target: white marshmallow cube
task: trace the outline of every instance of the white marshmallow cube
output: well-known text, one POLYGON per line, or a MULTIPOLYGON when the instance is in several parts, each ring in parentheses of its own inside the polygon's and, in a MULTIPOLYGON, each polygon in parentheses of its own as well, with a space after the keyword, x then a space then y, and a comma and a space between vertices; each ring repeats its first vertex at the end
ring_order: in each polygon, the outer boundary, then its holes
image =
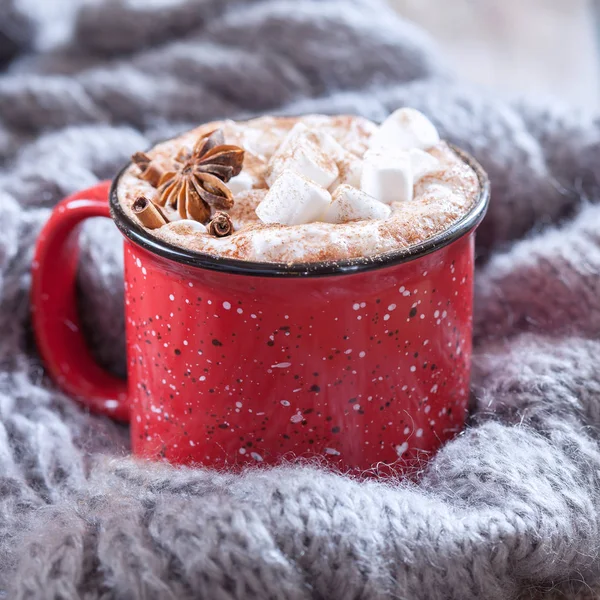
POLYGON ((411 161, 409 153, 394 153, 384 154, 370 151, 365 154, 361 178, 361 190, 381 202, 388 204, 397 201, 411 201, 413 196, 413 177, 411 161))
POLYGON ((314 135, 303 123, 297 123, 289 132, 269 161, 266 180, 271 187, 277 178, 286 170, 291 170, 324 188, 328 188, 337 178, 339 173, 335 160, 329 156, 320 148, 314 135))
POLYGON ((230 179, 227 185, 229 189, 233 194, 237 194, 252 189, 254 182, 252 176, 246 171, 241 171, 238 175, 230 179))
POLYGON ((413 183, 415 183, 423 177, 438 169, 440 165, 440 161, 429 153, 419 149, 413 148, 408 151, 410 159, 413 176, 413 183))
POLYGON ((346 184, 341 184, 334 192, 332 196, 332 201, 330 205, 323 215, 323 221, 331 223, 343 223, 356 220, 381 219, 386 219, 391 215, 391 210, 389 206, 379 201, 362 191, 346 184))
POLYGON ((427 150, 439 143, 440 138, 437 130, 428 118, 420 112, 411 108, 401 108, 392 113, 379 127, 372 136, 369 143, 371 149, 385 149, 408 150, 412 148, 427 150))
POLYGON ((359 188, 362 169, 362 159, 351 152, 347 151, 333 136, 325 132, 314 130, 309 130, 325 154, 336 162, 338 168, 339 174, 334 182, 328 186, 330 191, 334 191, 339 185, 346 184, 359 188))
POLYGON ((317 143, 324 153, 335 161, 343 160, 348 153, 342 145, 330 134, 324 131, 320 131, 316 129, 307 129, 307 133, 317 143))
POLYGON ((278 148, 278 151, 284 152, 300 139, 305 138, 309 136, 310 132, 309 128, 302 122, 298 121, 293 126, 286 135, 281 142, 278 148))
POLYGON ((176 233, 181 234, 186 234, 192 232, 207 233, 207 229, 206 226, 199 222, 191 219, 180 219, 179 220, 170 222, 164 227, 171 230, 176 233))
POLYGON ((327 190, 292 170, 285 170, 275 181, 264 198, 256 208, 256 214, 263 223, 272 224, 277 223, 285 225, 298 225, 318 221, 331 203, 331 195, 327 190))

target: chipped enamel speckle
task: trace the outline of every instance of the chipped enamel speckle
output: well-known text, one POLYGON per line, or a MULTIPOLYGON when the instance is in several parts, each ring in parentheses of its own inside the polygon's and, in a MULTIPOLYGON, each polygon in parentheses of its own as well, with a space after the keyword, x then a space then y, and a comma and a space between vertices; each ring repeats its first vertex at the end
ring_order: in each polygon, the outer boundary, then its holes
POLYGON ((472 272, 472 234, 417 260, 381 269, 344 276, 312 278, 260 278, 204 270, 167 262, 126 241, 125 245, 127 338, 134 452, 142 456, 215 466, 271 464, 283 457, 316 455, 344 469, 401 468, 456 434, 463 425, 467 401, 471 344, 472 272))

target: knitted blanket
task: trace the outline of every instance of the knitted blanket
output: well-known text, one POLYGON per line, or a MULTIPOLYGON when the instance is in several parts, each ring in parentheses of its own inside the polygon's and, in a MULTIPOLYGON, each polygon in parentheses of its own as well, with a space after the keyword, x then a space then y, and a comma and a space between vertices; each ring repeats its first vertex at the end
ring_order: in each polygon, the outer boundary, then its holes
MULTIPOLYGON (((528 101, 503 100, 457 82, 426 35, 375 0, 59 0, 53 1, 3 0, 0 4, 0 300, 0 596, 9 598, 164 599, 174 598, 241 599, 489 599, 578 594, 600 583, 600 369, 600 205, 600 124, 596 116, 528 101), (51 208, 67 194, 112 176, 133 151, 209 119, 269 112, 354 112, 379 120, 404 103, 420 109, 432 119, 444 137, 472 153, 490 174, 494 198, 478 237, 472 422, 465 432, 442 449, 415 481, 360 481, 304 465, 249 471, 239 475, 141 462, 128 458, 127 428, 87 413, 46 379, 31 337, 28 298, 33 243, 51 208)), ((124 372, 121 236, 107 219, 88 224, 81 241, 80 304, 90 342, 99 360, 117 372, 124 372)))

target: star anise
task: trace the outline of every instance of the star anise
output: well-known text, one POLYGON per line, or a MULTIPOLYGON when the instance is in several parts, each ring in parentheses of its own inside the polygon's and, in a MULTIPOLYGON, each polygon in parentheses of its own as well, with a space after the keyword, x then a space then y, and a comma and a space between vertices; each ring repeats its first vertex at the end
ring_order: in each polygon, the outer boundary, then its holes
POLYGON ((175 157, 175 169, 163 174, 158 184, 158 197, 156 202, 163 206, 167 204, 176 207, 181 217, 206 222, 210 217, 212 208, 218 210, 229 209, 234 205, 233 196, 225 183, 241 172, 244 156, 244 150, 238 146, 225 144, 222 130, 216 130, 198 139, 191 152, 184 149, 175 157))
POLYGON ((132 160, 141 170, 139 177, 149 182, 152 186, 157 187, 159 182, 165 171, 165 169, 154 160, 152 160, 145 152, 137 152, 131 156, 132 160))

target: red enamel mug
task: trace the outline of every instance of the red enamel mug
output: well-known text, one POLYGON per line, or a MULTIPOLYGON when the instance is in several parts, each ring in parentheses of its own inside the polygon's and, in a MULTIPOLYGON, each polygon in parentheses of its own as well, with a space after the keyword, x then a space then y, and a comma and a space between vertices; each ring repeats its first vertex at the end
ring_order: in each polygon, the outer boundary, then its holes
POLYGON ((33 264, 32 299, 33 323, 38 345, 49 374, 61 388, 93 410, 130 423, 132 451, 142 457, 224 468, 314 456, 343 470, 400 469, 430 454, 464 426, 469 392, 475 230, 485 213, 489 199, 488 177, 471 157, 456 150, 479 176, 480 194, 472 210, 447 230, 424 243, 373 259, 358 259, 327 263, 288 265, 250 262, 202 255, 159 241, 124 215, 115 195, 119 178, 76 194, 59 203, 39 236, 33 264), (85 218, 111 216, 124 236, 127 382, 108 374, 94 362, 79 328, 75 295, 78 226, 85 218))

